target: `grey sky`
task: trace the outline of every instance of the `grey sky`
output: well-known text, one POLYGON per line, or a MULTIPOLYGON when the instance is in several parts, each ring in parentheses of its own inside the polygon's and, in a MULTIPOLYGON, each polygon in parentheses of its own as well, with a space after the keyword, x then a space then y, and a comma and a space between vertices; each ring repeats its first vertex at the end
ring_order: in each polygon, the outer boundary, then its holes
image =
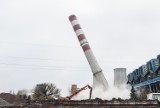
POLYGON ((160 38, 160 0, 1 0, 0 3, 0 92, 8 92, 12 90, 16 91, 23 88, 32 89, 37 83, 48 82, 52 82, 62 89, 62 93, 66 94, 70 85, 74 83, 81 87, 87 84, 92 85, 92 73, 74 32, 68 19, 69 15, 74 14, 76 15, 84 32, 97 59, 97 60, 102 68, 107 79, 111 85, 113 82, 113 69, 117 67, 126 67, 128 73, 146 62, 152 58, 156 57, 160 52, 159 40, 160 38))

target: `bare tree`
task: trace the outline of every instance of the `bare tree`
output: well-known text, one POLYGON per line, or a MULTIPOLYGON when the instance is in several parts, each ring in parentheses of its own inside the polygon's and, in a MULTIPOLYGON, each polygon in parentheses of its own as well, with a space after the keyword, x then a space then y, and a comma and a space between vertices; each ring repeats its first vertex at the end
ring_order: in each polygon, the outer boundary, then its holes
POLYGON ((52 99, 60 97, 60 89, 59 89, 54 85, 56 84, 50 83, 44 83, 40 84, 37 84, 33 91, 33 97, 32 95, 33 99, 52 99))
POLYGON ((130 97, 131 100, 135 100, 136 102, 137 98, 136 91, 135 90, 133 86, 132 86, 131 90, 130 97))

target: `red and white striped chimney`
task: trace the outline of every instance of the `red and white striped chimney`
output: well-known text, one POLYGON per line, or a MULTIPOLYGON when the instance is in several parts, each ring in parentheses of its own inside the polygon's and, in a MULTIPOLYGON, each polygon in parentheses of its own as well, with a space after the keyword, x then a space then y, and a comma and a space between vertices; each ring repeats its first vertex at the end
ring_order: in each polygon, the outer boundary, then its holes
POLYGON ((97 62, 95 57, 92 51, 86 38, 81 28, 75 15, 71 15, 69 18, 69 19, 76 34, 82 48, 88 61, 93 74, 93 85, 94 87, 98 86, 102 86, 105 90, 108 88, 108 84, 107 81, 104 76, 102 72, 102 70, 98 64, 98 62, 97 62))

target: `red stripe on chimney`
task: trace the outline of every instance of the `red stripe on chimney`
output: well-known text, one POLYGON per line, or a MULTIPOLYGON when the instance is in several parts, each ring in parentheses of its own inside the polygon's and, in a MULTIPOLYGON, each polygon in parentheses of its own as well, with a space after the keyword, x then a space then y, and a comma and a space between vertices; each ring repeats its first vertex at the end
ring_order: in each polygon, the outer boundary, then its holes
POLYGON ((79 42, 80 41, 84 39, 86 39, 84 34, 80 34, 78 37, 79 42))
POLYGON ((81 29, 80 25, 78 24, 74 26, 73 27, 74 31, 79 30, 77 29, 81 29))
POLYGON ((87 44, 82 47, 82 48, 84 52, 90 49, 90 46, 87 44))
POLYGON ((73 15, 69 16, 70 23, 71 22, 74 20, 77 20, 76 16, 74 15, 73 15))

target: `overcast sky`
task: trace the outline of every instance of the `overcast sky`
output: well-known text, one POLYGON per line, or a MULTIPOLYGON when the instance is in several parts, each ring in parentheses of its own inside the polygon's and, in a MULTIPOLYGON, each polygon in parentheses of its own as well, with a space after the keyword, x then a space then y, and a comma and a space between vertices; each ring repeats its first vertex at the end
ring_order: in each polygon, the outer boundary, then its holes
POLYGON ((80 46, 76 36, 68 19, 69 15, 74 14, 76 15, 92 49, 94 54, 106 77, 110 85, 113 84, 113 69, 115 68, 122 67, 127 68, 127 74, 153 58, 155 58, 160 52, 160 0, 0 0, 0 92, 8 92, 11 90, 16 91, 24 88, 31 89, 38 83, 49 82, 55 83, 62 91, 62 95, 66 95, 71 84, 77 84, 79 88, 88 84, 92 85, 92 72, 80 46))

